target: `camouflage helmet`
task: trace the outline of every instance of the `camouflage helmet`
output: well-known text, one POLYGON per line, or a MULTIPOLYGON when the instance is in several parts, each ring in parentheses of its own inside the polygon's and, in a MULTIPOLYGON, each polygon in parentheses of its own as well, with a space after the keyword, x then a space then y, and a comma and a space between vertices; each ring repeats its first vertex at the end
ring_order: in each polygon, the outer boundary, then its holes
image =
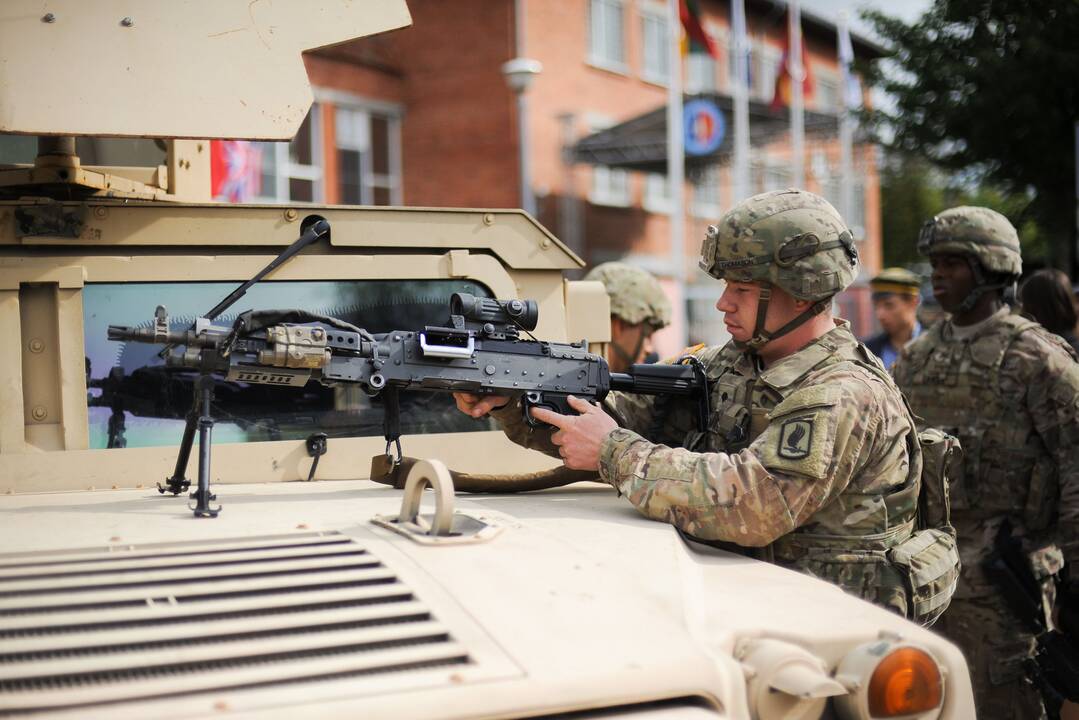
POLYGON ((655 329, 659 329, 669 325, 671 318, 671 304, 656 278, 644 270, 619 262, 608 262, 596 266, 585 276, 585 280, 602 282, 609 296, 611 314, 630 324, 646 323, 655 329))
POLYGON ((1022 273, 1022 263, 1018 235, 1013 225, 1000 213, 984 207, 961 206, 946 210, 925 223, 919 235, 918 248, 919 253, 926 256, 946 253, 976 258, 986 271, 1017 277, 1022 273))
POLYGON ((852 235, 836 209, 820 196, 803 190, 789 189, 759 194, 741 202, 724 215, 717 226, 710 226, 702 248, 701 268, 717 279, 759 283, 779 287, 798 300, 818 302, 831 297, 851 284, 856 274, 857 254, 852 235))

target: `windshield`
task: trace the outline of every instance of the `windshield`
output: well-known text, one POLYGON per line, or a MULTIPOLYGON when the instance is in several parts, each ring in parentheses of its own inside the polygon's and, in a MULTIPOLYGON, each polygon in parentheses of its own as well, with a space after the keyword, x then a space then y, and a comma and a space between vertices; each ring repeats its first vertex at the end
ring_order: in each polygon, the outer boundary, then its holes
MULTIPOLYGON (((165 367, 155 345, 107 341, 107 325, 150 326, 156 305, 167 307, 171 329, 182 330, 236 288, 237 282, 177 282, 88 284, 83 291, 90 448, 112 448, 179 445, 197 372, 165 367)), ((302 439, 320 431, 331 437, 382 436, 382 403, 354 387, 327 388, 314 381, 301 389, 227 381, 217 378, 213 407, 215 443, 302 439)), ((237 314, 246 310, 299 308, 341 319, 375 333, 447 324, 450 296, 456 291, 490 298, 490 291, 477 283, 458 280, 362 280, 358 281, 292 281, 264 282, 252 287, 240 301, 213 322, 219 325, 231 324, 237 314)), ((402 393, 401 429, 404 434, 490 430, 489 422, 478 422, 457 411, 448 393, 402 393)))

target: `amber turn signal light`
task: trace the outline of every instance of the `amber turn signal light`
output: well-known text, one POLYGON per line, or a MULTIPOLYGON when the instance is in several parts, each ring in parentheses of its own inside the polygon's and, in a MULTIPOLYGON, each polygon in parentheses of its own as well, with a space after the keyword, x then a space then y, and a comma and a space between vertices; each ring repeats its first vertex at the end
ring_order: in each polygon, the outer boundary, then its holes
POLYGON ((899 717, 932 710, 940 706, 943 694, 942 677, 937 664, 929 654, 917 648, 908 646, 896 649, 881 660, 875 669, 870 680, 867 694, 869 714, 875 718, 899 717))

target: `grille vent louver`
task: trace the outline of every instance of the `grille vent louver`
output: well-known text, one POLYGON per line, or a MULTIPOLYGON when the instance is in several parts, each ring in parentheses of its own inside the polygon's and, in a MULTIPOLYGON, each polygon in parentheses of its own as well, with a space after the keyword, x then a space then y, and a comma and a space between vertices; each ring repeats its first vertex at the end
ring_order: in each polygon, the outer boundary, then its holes
POLYGON ((297 535, 242 538, 178 545, 156 544, 0 555, 0 714, 96 707, 114 703, 396 672, 473 663, 467 651, 397 576, 359 543, 336 533, 306 533, 297 535))

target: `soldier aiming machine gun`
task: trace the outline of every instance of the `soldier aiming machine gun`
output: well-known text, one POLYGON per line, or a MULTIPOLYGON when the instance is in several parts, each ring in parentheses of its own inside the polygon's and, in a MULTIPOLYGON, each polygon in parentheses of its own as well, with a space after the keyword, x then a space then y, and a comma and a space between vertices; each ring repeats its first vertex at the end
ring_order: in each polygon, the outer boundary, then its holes
POLYGON ((173 476, 159 490, 179 494, 191 485, 185 476, 196 428, 199 432, 199 474, 194 515, 214 517, 221 508, 210 507, 209 477, 212 418, 210 413, 214 373, 232 381, 301 387, 314 380, 326 385, 356 384, 368 394, 383 399, 386 454, 395 463, 401 459, 399 391, 414 390, 506 395, 519 398, 526 422, 538 426, 530 411, 539 406, 565 414, 575 414, 567 400, 569 395, 600 402, 611 390, 658 395, 686 396, 696 399, 698 427, 706 427, 708 394, 703 366, 691 355, 674 364, 633 365, 628 373, 611 373, 604 359, 588 351, 584 341, 567 344, 540 341, 531 336, 538 320, 538 305, 532 300, 495 300, 457 292, 450 299, 449 324, 375 335, 341 320, 297 310, 248 311, 239 315, 231 327, 213 326, 210 318, 201 318, 191 330, 170 331, 166 309, 158 306, 153 328, 108 327, 108 339, 166 345, 166 367, 195 369, 200 372, 173 476))

